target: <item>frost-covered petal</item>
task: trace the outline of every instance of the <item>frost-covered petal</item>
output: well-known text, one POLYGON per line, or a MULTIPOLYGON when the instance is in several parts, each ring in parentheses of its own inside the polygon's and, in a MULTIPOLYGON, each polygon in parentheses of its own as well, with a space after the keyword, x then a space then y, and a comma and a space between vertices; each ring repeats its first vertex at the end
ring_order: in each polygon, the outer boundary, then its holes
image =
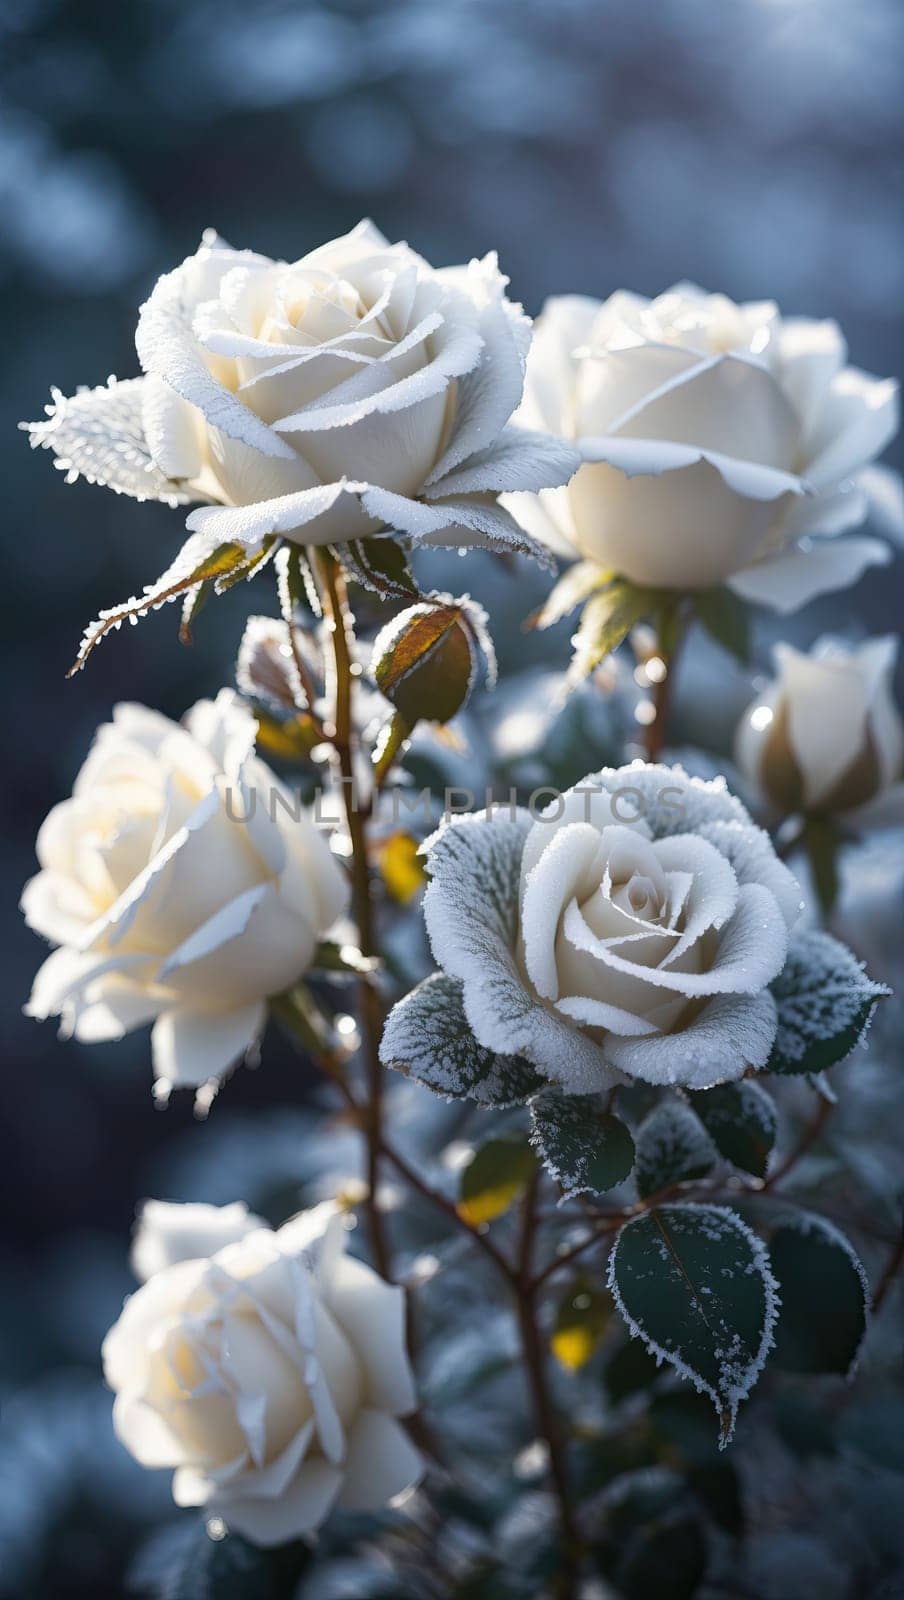
POLYGON ((494 443, 470 456, 465 463, 437 480, 431 480, 424 497, 431 501, 475 492, 536 491, 566 483, 581 464, 578 451, 546 434, 512 427, 504 429, 494 443))
POLYGON ((231 543, 241 544, 251 551, 257 549, 270 534, 284 534, 291 537, 303 529, 303 537, 297 542, 328 543, 337 538, 354 538, 373 530, 373 524, 361 515, 358 497, 363 486, 342 481, 301 490, 244 506, 217 508, 201 508, 187 519, 187 525, 197 538, 203 537, 208 548, 231 543))
POLYGON ((509 513, 490 496, 455 496, 425 504, 373 487, 367 487, 362 494, 362 503, 370 516, 415 540, 418 544, 445 547, 475 546, 513 554, 518 553, 529 555, 543 567, 552 568, 554 564, 547 550, 530 538, 509 513))
POLYGON ((198 252, 177 268, 161 277, 141 311, 135 343, 143 370, 162 378, 173 390, 202 413, 209 424, 269 456, 290 458, 293 450, 214 376, 204 359, 191 325, 196 306, 212 296, 226 272, 236 263, 261 264, 262 258, 224 248, 217 242, 203 243, 198 252))
POLYGON ((175 506, 194 498, 178 480, 183 474, 172 474, 156 454, 146 426, 147 378, 118 381, 111 378, 107 385, 92 389, 82 389, 68 399, 54 388, 46 420, 25 425, 33 447, 41 446, 52 450, 58 466, 71 482, 80 477, 138 499, 158 499, 175 506))
POLYGON ((478 308, 478 329, 483 345, 482 359, 472 371, 458 379, 453 427, 448 443, 427 481, 437 482, 498 436, 521 401, 527 352, 530 341, 530 323, 521 306, 505 299, 506 279, 500 274, 495 253, 479 261, 474 260, 465 268, 444 269, 436 278, 472 298, 478 308))
MULTIPOLYGON (((739 890, 736 909, 723 928, 709 969, 697 972, 678 971, 675 965, 641 969, 644 981, 658 988, 691 998, 724 993, 755 994, 782 969, 787 949, 787 927, 773 896, 761 885, 748 883, 739 890)), ((593 936, 574 908, 569 907, 565 920, 567 936, 576 946, 594 956, 605 966, 630 978, 637 977, 638 970, 633 963, 593 936)))
POLYGON ((453 823, 427 843, 430 881, 424 901, 425 923, 435 958, 450 975, 462 979, 465 1014, 478 1040, 487 1048, 503 1054, 522 1054, 546 1075, 582 1091, 608 1087, 615 1081, 599 1045, 548 1011, 526 987, 515 956, 521 853, 530 818, 523 813, 518 820, 469 818, 453 823))
POLYGON ((679 1084, 688 1088, 703 1089, 739 1079, 751 1068, 758 1070, 767 1065, 777 1028, 775 1004, 768 989, 752 995, 718 995, 708 1001, 692 1022, 678 1032, 640 1038, 608 1037, 605 1051, 612 1065, 631 1077, 655 1084, 679 1084))
POLYGON ((548 1000, 555 1000, 560 992, 556 958, 556 940, 559 921, 568 905, 577 894, 582 900, 590 894, 602 871, 600 834, 588 824, 574 824, 558 831, 526 879, 521 906, 521 931, 528 974, 539 995, 548 1000))

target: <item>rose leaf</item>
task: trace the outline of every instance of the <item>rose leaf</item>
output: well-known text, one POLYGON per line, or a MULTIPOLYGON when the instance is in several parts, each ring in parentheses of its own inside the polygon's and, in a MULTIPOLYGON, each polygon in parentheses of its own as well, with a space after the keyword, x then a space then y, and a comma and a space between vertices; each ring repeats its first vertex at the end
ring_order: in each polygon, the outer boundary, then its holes
POLYGON ((638 1130, 636 1180, 639 1194, 645 1198, 675 1184, 704 1177, 712 1168, 716 1151, 708 1134, 691 1107, 678 1100, 666 1100, 654 1108, 638 1130))
POLYGON ((866 1032, 878 999, 890 993, 884 985, 873 983, 848 949, 832 937, 818 931, 804 931, 793 939, 784 968, 771 986, 778 1010, 778 1030, 767 1070, 780 1074, 812 1074, 824 1071, 850 1054, 866 1032))
POLYGON ((778 1307, 776 1286, 764 1245, 735 1213, 723 1207, 680 1203, 653 1209, 627 1223, 618 1234, 609 1262, 609 1287, 633 1337, 639 1337, 657 1360, 666 1362, 712 1400, 719 1418, 721 1447, 730 1440, 740 1402, 747 1397, 760 1374, 772 1342, 778 1307))
POLYGON ((422 982, 394 1007, 386 1022, 380 1049, 382 1064, 393 1067, 447 1099, 472 1099, 483 1105, 501 1108, 524 1103, 540 1086, 543 1080, 522 1057, 495 1054, 477 1042, 465 1017, 462 1000, 462 983, 438 972, 422 982))
POLYGON ((770 1152, 774 1144, 776 1129, 776 1109, 771 1097, 754 1081, 747 1079, 690 1094, 689 1098, 695 1112, 721 1155, 735 1167, 761 1178, 765 1176, 770 1152))
POLYGON ((788 1371, 850 1374, 854 1368, 866 1329, 869 1289, 865 1271, 849 1240, 832 1224, 818 1215, 800 1215, 776 1228, 769 1241, 770 1264, 779 1286, 781 1308, 771 1361, 788 1371))
POLYGON ((634 1164, 634 1141, 626 1125, 616 1115, 602 1112, 593 1095, 564 1095, 548 1089, 532 1102, 532 1142, 539 1151, 546 1166, 568 1195, 605 1192, 627 1179, 634 1164))

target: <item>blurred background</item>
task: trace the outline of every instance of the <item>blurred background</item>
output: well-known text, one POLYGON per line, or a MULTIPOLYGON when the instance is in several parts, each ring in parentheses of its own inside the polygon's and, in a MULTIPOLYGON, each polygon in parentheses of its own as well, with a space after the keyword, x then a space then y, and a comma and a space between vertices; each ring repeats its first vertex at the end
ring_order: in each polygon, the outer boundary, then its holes
MULTIPOLYGON (((191 252, 208 224, 233 243, 292 260, 366 215, 440 265, 497 248, 516 297, 534 314, 551 291, 604 295, 621 286, 653 295, 683 277, 738 298, 776 298, 786 312, 838 317, 856 363, 885 376, 902 372, 904 108, 900 91, 904 28, 901 0, 292 0, 0 0, 0 421, 5 446, 2 610, 8 762, 1 841, 8 1031, 3 1112, 0 1374, 0 1597, 119 1595, 127 1553, 169 1505, 165 1479, 135 1469, 114 1443, 96 1353, 130 1283, 125 1248, 136 1199, 147 1193, 267 1204, 266 1187, 292 1195, 304 1181, 304 1075, 275 1040, 262 1070, 235 1075, 202 1131, 181 1099, 163 1114, 151 1108, 147 1035, 96 1048, 57 1044, 52 1028, 18 1016, 43 950, 15 911, 40 820, 69 789, 95 728, 118 698, 139 698, 174 715, 228 679, 246 609, 272 609, 269 592, 236 591, 204 614, 193 651, 179 647, 173 610, 115 636, 73 682, 63 682, 85 623, 156 575, 181 543, 181 514, 64 480, 15 430, 19 419, 40 417, 51 383, 65 391, 135 372, 135 311, 159 274, 191 252)), ((521 636, 516 625, 537 598, 537 579, 520 566, 496 627, 508 666, 538 666, 565 647, 561 636, 521 636)), ((871 632, 895 630, 901 613, 901 566, 867 578, 856 591, 856 619, 871 632)), ((797 639, 854 619, 845 593, 793 620, 797 639)), ((491 562, 468 582, 491 603, 502 591, 491 562)))

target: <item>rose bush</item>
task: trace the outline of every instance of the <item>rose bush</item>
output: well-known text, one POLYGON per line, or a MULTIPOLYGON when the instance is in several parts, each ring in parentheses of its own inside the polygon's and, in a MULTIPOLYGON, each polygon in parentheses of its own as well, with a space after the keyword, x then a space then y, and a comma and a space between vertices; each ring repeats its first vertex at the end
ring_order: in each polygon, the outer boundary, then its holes
POLYGON ((173 1495, 179 1505, 199 1505, 260 1546, 274 1545, 309 1533, 320 1525, 336 1503, 353 1510, 378 1509, 422 1476, 422 1460, 396 1419, 415 1409, 415 1393, 404 1342, 404 1293, 346 1254, 344 1218, 329 1201, 273 1231, 237 1207, 187 1207, 158 1203, 144 1210, 133 1255, 137 1263, 165 1261, 127 1302, 103 1346, 104 1375, 115 1394, 115 1430, 132 1455, 145 1466, 174 1468, 173 1495))
POLYGON ((120 705, 100 731, 68 799, 51 810, 40 831, 36 848, 42 869, 24 890, 23 907, 29 925, 58 945, 37 974, 28 1009, 34 1017, 61 1016, 65 1031, 84 1041, 113 1039, 152 1020, 154 1076, 168 1084, 195 1086, 222 1076, 260 1034, 266 1017, 266 998, 291 986, 309 966, 319 937, 344 910, 348 895, 345 877, 311 819, 296 812, 274 774, 254 755, 256 721, 232 692, 223 690, 215 702, 201 701, 188 713, 183 727, 140 705, 120 705))
POLYGON ((824 637, 806 654, 783 642, 774 648, 777 677, 747 710, 738 731, 736 754, 739 765, 780 813, 802 811, 827 815, 844 814, 852 819, 898 821, 904 816, 904 726, 893 699, 893 679, 898 651, 897 639, 889 635, 855 647, 824 637))
POLYGON ((868 501, 856 475, 884 449, 898 427, 897 387, 846 365, 846 347, 836 323, 782 318, 772 301, 742 305, 683 284, 652 300, 620 291, 604 302, 576 296, 549 299, 536 323, 521 418, 577 443, 584 464, 568 486, 508 501, 529 531, 563 557, 577 557, 642 586, 693 591, 727 582, 742 597, 788 613, 819 593, 851 584, 869 564, 888 560, 887 546, 873 537, 836 538, 865 519, 868 501))
MULTIPOLYGON (((545 1078, 586 1093, 628 1078, 703 1088, 765 1066, 776 1036, 776 1007, 768 986, 782 972, 801 899, 797 882, 723 782, 688 778, 680 767, 632 766, 598 772, 553 801, 544 815, 484 813, 455 820, 427 842, 427 864, 431 879, 423 906, 433 955, 448 976, 461 983, 465 1017, 479 1045, 502 1056, 521 1056, 545 1078)), ((384 1040, 384 1060, 398 1062, 397 1029, 391 1023, 384 1040)))
POLYGON ((521 397, 531 323, 509 299, 494 256, 437 272, 405 244, 390 245, 370 222, 365 223, 291 264, 231 248, 209 233, 196 253, 160 279, 140 315, 136 341, 144 376, 64 398, 56 394, 48 421, 31 426, 32 442, 50 446, 64 470, 141 498, 204 503, 187 518, 193 535, 181 565, 188 568, 222 543, 237 543, 253 553, 273 533, 314 546, 352 540, 388 527, 426 544, 530 550, 548 560, 497 501, 500 490, 532 490, 566 481, 579 463, 575 451, 563 442, 506 426, 521 397))

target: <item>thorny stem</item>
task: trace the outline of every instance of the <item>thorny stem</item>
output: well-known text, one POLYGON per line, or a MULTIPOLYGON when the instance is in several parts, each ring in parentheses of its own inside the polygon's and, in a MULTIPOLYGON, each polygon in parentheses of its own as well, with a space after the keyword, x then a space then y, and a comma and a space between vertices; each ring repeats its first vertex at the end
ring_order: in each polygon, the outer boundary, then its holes
POLYGON ((547 1448, 550 1478, 557 1501, 562 1536, 563 1562, 557 1577, 558 1600, 572 1600, 579 1577, 580 1543, 573 1513, 563 1444, 547 1380, 546 1354, 538 1325, 536 1300, 539 1280, 533 1278, 532 1261, 536 1227, 536 1212, 540 1175, 538 1169, 528 1186, 523 1202, 522 1225, 514 1287, 523 1355, 539 1432, 547 1448))
MULTIPOLYGON (((352 660, 353 620, 348 604, 344 577, 337 562, 327 552, 318 552, 318 569, 322 577, 325 618, 332 645, 334 670, 334 726, 331 736, 351 848, 352 897, 361 953, 368 958, 376 954, 365 819, 356 795, 352 709, 352 660)), ((378 1200, 379 1164, 382 1135, 382 1069, 379 1058, 381 1023, 379 999, 374 987, 365 980, 359 986, 367 1091, 366 1120, 363 1126, 367 1142, 367 1210, 372 1249, 377 1269, 384 1278, 390 1278, 389 1251, 378 1200)))

